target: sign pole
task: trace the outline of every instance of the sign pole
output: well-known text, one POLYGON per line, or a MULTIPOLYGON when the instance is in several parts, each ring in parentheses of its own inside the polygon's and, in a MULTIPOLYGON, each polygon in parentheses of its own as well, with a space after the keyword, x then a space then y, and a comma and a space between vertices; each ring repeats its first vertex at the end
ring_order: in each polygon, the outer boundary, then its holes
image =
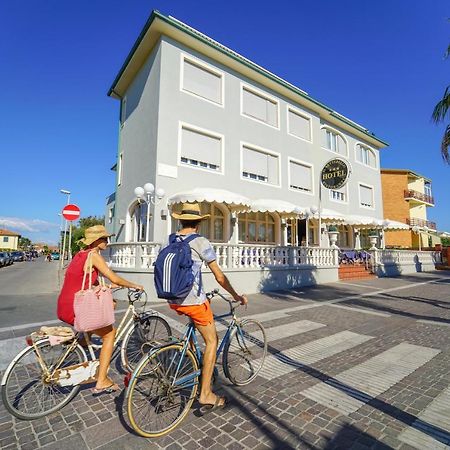
POLYGON ((62 269, 64 265, 64 259, 66 244, 67 226, 68 222, 69 221, 65 220, 64 231, 64 235, 62 251, 62 255, 60 255, 60 265, 62 269))
POLYGON ((62 261, 64 260, 65 248, 67 229, 67 222, 71 221, 70 222, 69 235, 68 250, 67 248, 68 254, 68 260, 70 261, 72 258, 71 244, 72 232, 72 221, 77 220, 80 216, 80 210, 78 206, 73 204, 68 204, 63 208, 62 215, 66 220, 66 224, 64 236, 63 256, 62 261))

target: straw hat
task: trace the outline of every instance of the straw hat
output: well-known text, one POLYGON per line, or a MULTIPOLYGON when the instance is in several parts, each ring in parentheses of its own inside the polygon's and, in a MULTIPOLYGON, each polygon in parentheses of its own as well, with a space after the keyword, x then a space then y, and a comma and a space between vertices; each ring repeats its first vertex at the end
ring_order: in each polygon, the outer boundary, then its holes
POLYGON ((103 225, 97 225, 90 227, 85 230, 85 238, 80 240, 83 244, 88 245, 92 244, 94 242, 99 239, 109 237, 114 235, 109 233, 108 233, 106 229, 103 225))
POLYGON ((175 219, 184 220, 202 220, 210 217, 210 214, 203 215, 201 214, 200 205, 197 203, 182 203, 182 210, 180 214, 173 212, 172 215, 175 219))

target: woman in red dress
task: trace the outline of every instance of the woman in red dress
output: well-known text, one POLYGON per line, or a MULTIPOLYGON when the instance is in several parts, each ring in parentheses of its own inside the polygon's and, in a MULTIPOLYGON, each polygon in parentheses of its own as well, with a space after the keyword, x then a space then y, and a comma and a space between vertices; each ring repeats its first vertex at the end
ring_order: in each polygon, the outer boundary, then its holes
MULTIPOLYGON (((57 306, 57 314, 59 319, 71 325, 74 325, 74 310, 73 306, 75 293, 82 289, 84 271, 88 271, 92 262, 92 282, 94 285, 97 281, 99 273, 110 280, 115 285, 143 290, 142 286, 128 281, 114 273, 108 266, 99 251, 106 249, 110 235, 102 224, 85 229, 85 238, 81 240, 87 247, 75 255, 68 267, 66 271, 63 287, 59 296, 57 306), (87 258, 91 254, 90 263, 87 258)), ((92 392, 95 394, 106 392, 110 393, 118 390, 119 386, 112 381, 107 375, 114 345, 115 331, 113 325, 112 325, 93 331, 92 333, 100 336, 103 342, 100 354, 98 374, 96 385, 92 392)))

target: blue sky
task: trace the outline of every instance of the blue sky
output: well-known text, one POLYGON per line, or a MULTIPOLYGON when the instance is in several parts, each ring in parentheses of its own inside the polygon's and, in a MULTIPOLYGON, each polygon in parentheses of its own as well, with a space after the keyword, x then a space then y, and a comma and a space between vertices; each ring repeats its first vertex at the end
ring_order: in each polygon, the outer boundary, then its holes
POLYGON ((59 193, 60 188, 72 190, 72 202, 79 205, 83 216, 104 214, 105 198, 114 190, 115 174, 109 170, 116 160, 119 104, 105 94, 153 8, 180 19, 306 91, 312 96, 369 129, 391 145, 382 152, 382 167, 409 168, 432 178, 436 207, 428 210, 429 220, 437 221, 439 230, 450 230, 450 216, 448 199, 450 168, 441 161, 439 146, 444 127, 431 124, 430 117, 435 103, 441 98, 450 77, 450 60, 444 61, 443 55, 450 41, 450 9, 448 1, 388 0, 369 1, 343 0, 258 2, 229 0, 225 2, 198 1, 80 0, 72 2, 58 0, 34 1, 19 0, 0 2, 0 82, 3 90, 0 111, 0 227, 13 229, 34 240, 56 242, 60 223, 58 214, 65 203, 65 196, 59 193))

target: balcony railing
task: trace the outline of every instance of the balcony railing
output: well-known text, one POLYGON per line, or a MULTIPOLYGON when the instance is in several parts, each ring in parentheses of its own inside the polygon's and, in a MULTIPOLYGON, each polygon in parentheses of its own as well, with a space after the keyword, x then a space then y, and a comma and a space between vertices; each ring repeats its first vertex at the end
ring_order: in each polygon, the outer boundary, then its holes
POLYGON ((413 190, 405 190, 404 193, 404 198, 407 199, 414 199, 429 204, 434 205, 434 199, 432 196, 413 190))
POLYGON ((429 228, 429 229, 436 230, 436 223, 431 221, 423 220, 425 219, 413 218, 406 218, 406 223, 411 226, 425 227, 425 226, 429 228))

